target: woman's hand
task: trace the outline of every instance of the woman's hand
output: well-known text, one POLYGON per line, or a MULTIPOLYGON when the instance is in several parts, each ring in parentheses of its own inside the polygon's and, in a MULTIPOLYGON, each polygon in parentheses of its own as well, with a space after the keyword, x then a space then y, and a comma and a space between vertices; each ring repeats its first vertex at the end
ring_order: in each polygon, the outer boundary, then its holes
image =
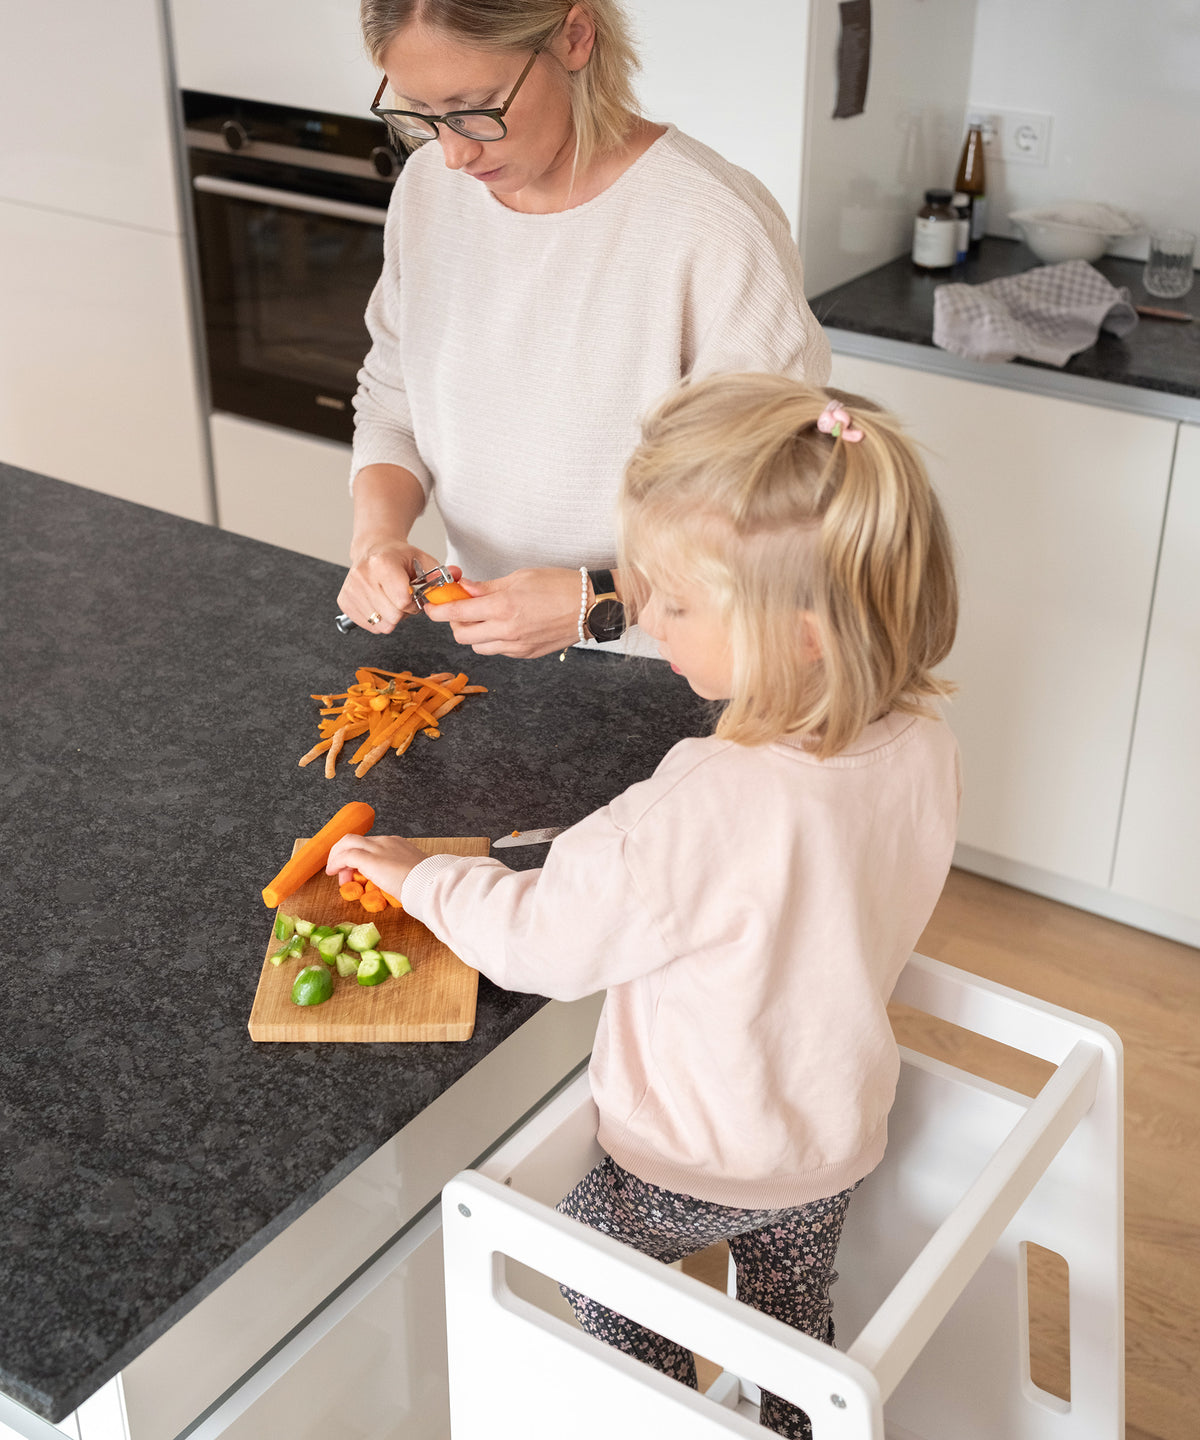
POLYGON ((462 581, 472 598, 428 606, 425 613, 431 619, 450 623, 455 639, 480 654, 498 654, 516 658, 534 658, 558 651, 578 641, 581 594, 581 578, 578 569, 541 568, 520 570, 490 582, 462 581))
POLYGON ((399 836, 351 835, 338 840, 332 848, 326 866, 326 873, 338 875, 339 884, 349 880, 355 870, 365 875, 387 894, 399 898, 404 883, 412 869, 428 857, 421 849, 399 836))
POLYGON ((416 568, 426 571, 440 564, 435 558, 404 540, 392 538, 382 538, 366 544, 355 553, 352 564, 338 597, 339 606, 358 625, 376 634, 390 633, 403 617, 417 613, 419 608, 412 597, 411 578, 416 568), (370 616, 377 613, 380 619, 372 624, 370 616))

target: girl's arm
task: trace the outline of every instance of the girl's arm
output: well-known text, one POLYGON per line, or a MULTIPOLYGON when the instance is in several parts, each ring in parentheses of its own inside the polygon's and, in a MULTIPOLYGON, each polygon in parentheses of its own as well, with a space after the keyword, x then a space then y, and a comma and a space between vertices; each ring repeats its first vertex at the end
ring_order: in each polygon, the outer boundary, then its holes
POLYGON ((637 879, 626 862, 626 836, 604 808, 556 838, 542 870, 514 872, 496 860, 442 855, 429 857, 400 837, 347 836, 332 848, 327 868, 331 874, 345 867, 360 870, 384 890, 400 898, 407 912, 424 924, 466 962, 504 988, 570 1001, 654 971, 675 958, 642 896, 637 879))

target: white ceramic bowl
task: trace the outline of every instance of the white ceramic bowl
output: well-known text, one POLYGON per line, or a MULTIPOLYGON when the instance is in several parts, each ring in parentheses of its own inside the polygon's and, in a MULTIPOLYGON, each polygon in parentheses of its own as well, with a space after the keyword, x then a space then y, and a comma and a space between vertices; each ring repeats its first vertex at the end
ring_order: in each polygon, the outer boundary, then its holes
POLYGON ((1048 221, 1027 221, 1015 221, 1025 242, 1041 260, 1047 263, 1058 263, 1075 259, 1090 261, 1097 259, 1103 254, 1108 244, 1108 235, 1095 231, 1048 221))
POLYGON ((1141 227, 1136 218, 1114 207, 1069 201, 1052 211, 1015 211, 1008 217, 1018 227, 1026 244, 1046 263, 1058 263, 1075 259, 1090 261, 1100 258, 1111 241, 1136 232, 1141 227))

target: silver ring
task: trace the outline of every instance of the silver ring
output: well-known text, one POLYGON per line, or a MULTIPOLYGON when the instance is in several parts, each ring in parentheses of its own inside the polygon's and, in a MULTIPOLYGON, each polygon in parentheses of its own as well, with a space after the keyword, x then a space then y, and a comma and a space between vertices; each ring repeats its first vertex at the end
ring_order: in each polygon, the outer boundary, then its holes
POLYGON ((373 625, 380 623, 382 617, 378 611, 373 611, 368 618, 368 624, 373 625))

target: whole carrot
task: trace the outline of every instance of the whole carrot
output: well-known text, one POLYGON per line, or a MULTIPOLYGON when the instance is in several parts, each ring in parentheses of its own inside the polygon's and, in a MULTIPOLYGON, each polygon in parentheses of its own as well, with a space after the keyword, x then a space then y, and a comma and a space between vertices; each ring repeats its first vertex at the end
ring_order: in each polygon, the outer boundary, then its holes
POLYGON ((374 824, 375 813, 372 807, 363 802, 354 801, 345 805, 312 837, 304 843, 262 892, 264 903, 271 908, 278 906, 286 896, 292 893, 323 868, 335 842, 347 834, 366 834, 374 824))

